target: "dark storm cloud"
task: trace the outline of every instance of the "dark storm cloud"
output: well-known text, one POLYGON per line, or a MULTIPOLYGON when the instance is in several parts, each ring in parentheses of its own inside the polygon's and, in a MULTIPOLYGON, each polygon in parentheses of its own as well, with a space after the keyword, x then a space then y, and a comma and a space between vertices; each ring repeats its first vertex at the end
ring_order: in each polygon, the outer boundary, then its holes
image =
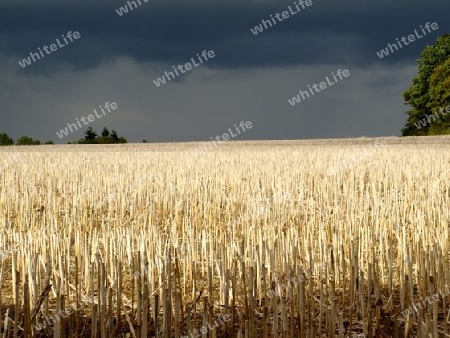
POLYGON ((127 0, 38 0, 0 0, 0 124, 0 132, 6 132, 16 139, 22 135, 63 143, 81 138, 84 134, 82 129, 60 140, 55 133, 82 116, 86 116, 102 103, 116 101, 119 106, 119 111, 91 124, 98 131, 105 126, 118 131, 132 142, 140 142, 143 138, 154 142, 205 140, 243 120, 251 120, 255 127, 242 137, 246 139, 290 139, 294 138, 398 135, 406 120, 405 107, 401 95, 408 87, 417 71, 416 60, 425 45, 434 43, 438 36, 450 31, 448 20, 450 5, 447 0, 342 0, 313 0, 312 6, 254 37, 250 30, 272 14, 283 12, 295 0, 151 0, 120 18, 115 9, 126 4, 127 0), (294 107, 286 100, 340 68, 351 70, 349 79, 294 107), (156 87, 153 82, 173 65, 186 63, 197 53, 211 49, 215 51, 216 57, 198 68, 160 87, 156 87), (428 21, 439 23, 440 29, 381 60, 375 53, 399 37, 408 35, 428 21), (17 63, 39 47, 48 46, 69 31, 80 31, 81 38, 23 69, 17 63))
POLYGON ((272 14, 286 10, 294 1, 249 3, 245 1, 214 5, 211 1, 199 1, 186 5, 175 1, 146 3, 121 17, 114 11, 127 3, 122 1, 87 3, 69 3, 62 5, 48 1, 42 4, 29 3, 19 6, 15 3, 0 5, 0 51, 21 60, 40 47, 51 44, 58 38, 69 31, 80 31, 81 39, 37 62, 22 72, 50 74, 64 67, 80 70, 97 68, 102 62, 107 62, 119 57, 128 57, 139 62, 162 62, 170 64, 185 63, 199 51, 213 49, 217 56, 207 67, 233 69, 262 67, 328 64, 346 64, 358 66, 367 66, 378 63, 396 63, 416 59, 425 45, 433 43, 438 36, 450 31, 448 16, 450 4, 443 1, 436 1, 432 4, 422 1, 398 1, 393 4, 384 1, 373 3, 369 1, 314 1, 312 6, 255 36, 249 30, 272 14), (427 21, 438 22, 440 29, 382 60, 375 53, 399 37, 408 35, 427 21))

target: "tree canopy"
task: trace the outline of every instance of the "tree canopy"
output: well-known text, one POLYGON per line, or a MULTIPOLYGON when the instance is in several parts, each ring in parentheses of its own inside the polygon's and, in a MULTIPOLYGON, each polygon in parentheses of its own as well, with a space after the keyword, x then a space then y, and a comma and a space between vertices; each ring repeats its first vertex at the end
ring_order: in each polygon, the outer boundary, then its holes
POLYGON ((418 60, 419 68, 418 74, 413 80, 412 86, 402 94, 406 103, 412 107, 408 112, 408 121, 406 125, 402 130, 402 136, 419 135, 450 134, 450 115, 447 108, 450 104, 450 33, 439 37, 434 45, 426 46, 418 60))
POLYGON ((85 137, 74 143, 83 144, 110 144, 123 143, 127 143, 127 140, 123 137, 118 137, 117 131, 113 130, 111 132, 105 127, 104 127, 100 137, 90 126, 85 133, 85 137))

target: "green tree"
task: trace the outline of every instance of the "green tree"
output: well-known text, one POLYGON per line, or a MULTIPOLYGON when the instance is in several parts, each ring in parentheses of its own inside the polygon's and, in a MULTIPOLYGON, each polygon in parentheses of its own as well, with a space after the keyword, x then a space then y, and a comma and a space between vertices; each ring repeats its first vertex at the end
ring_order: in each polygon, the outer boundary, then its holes
POLYGON ((429 92, 430 100, 428 104, 429 109, 431 109, 434 115, 438 117, 438 120, 432 123, 429 129, 431 134, 450 134, 450 61, 450 56, 446 61, 435 69, 430 79, 430 87, 429 92))
POLYGON ((35 140, 32 138, 28 136, 21 136, 16 142, 17 145, 39 145, 42 143, 38 140, 35 140))
POLYGON ((52 141, 48 141, 44 143, 47 145, 52 145, 55 143, 52 141))
POLYGON ((112 130, 111 137, 115 142, 118 142, 119 140, 119 138, 116 130, 112 130))
POLYGON ((402 94, 406 103, 412 107, 407 113, 408 119, 405 128, 402 129, 402 136, 417 135, 427 135, 436 133, 447 133, 445 127, 446 119, 432 119, 428 118, 435 112, 445 106, 446 99, 445 98, 447 94, 442 89, 447 82, 447 91, 448 89, 448 72, 450 53, 450 33, 439 37, 434 45, 426 46, 418 60, 419 68, 418 76, 414 77, 412 86, 402 94), (418 121, 430 121, 422 128, 417 128, 418 121))
POLYGON ((109 131, 105 126, 102 132, 102 136, 105 137, 106 137, 110 136, 110 132, 109 131))
POLYGON ((5 133, 0 133, 0 146, 5 146, 12 145, 14 144, 14 140, 8 135, 5 133))
POLYGON ((96 132, 94 131, 92 127, 90 127, 86 130, 85 135, 85 136, 83 140, 83 143, 87 143, 89 144, 96 143, 96 139, 98 136, 96 132))

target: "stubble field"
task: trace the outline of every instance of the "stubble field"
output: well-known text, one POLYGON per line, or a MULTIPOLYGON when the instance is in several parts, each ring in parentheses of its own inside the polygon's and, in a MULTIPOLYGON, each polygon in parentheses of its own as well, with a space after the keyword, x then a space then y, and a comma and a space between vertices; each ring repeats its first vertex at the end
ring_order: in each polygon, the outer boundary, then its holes
POLYGON ((194 158, 195 143, 95 146, 0 147, 0 321, 3 337, 183 337, 393 337, 397 336, 441 337, 450 336, 449 308, 450 137, 386 139, 383 147, 374 148, 375 139, 229 142, 213 148, 194 158))

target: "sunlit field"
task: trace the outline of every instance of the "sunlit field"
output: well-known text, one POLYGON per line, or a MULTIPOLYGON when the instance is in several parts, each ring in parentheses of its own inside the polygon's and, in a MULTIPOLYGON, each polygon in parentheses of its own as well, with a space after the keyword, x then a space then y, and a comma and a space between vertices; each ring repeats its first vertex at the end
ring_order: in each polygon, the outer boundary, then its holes
POLYGON ((346 337, 444 337, 450 335, 450 273, 449 248, 450 200, 450 137, 424 138, 385 138, 383 147, 373 147, 377 139, 242 142, 226 142, 193 156, 198 143, 5 147, 0 147, 0 323, 3 337, 346 337))

